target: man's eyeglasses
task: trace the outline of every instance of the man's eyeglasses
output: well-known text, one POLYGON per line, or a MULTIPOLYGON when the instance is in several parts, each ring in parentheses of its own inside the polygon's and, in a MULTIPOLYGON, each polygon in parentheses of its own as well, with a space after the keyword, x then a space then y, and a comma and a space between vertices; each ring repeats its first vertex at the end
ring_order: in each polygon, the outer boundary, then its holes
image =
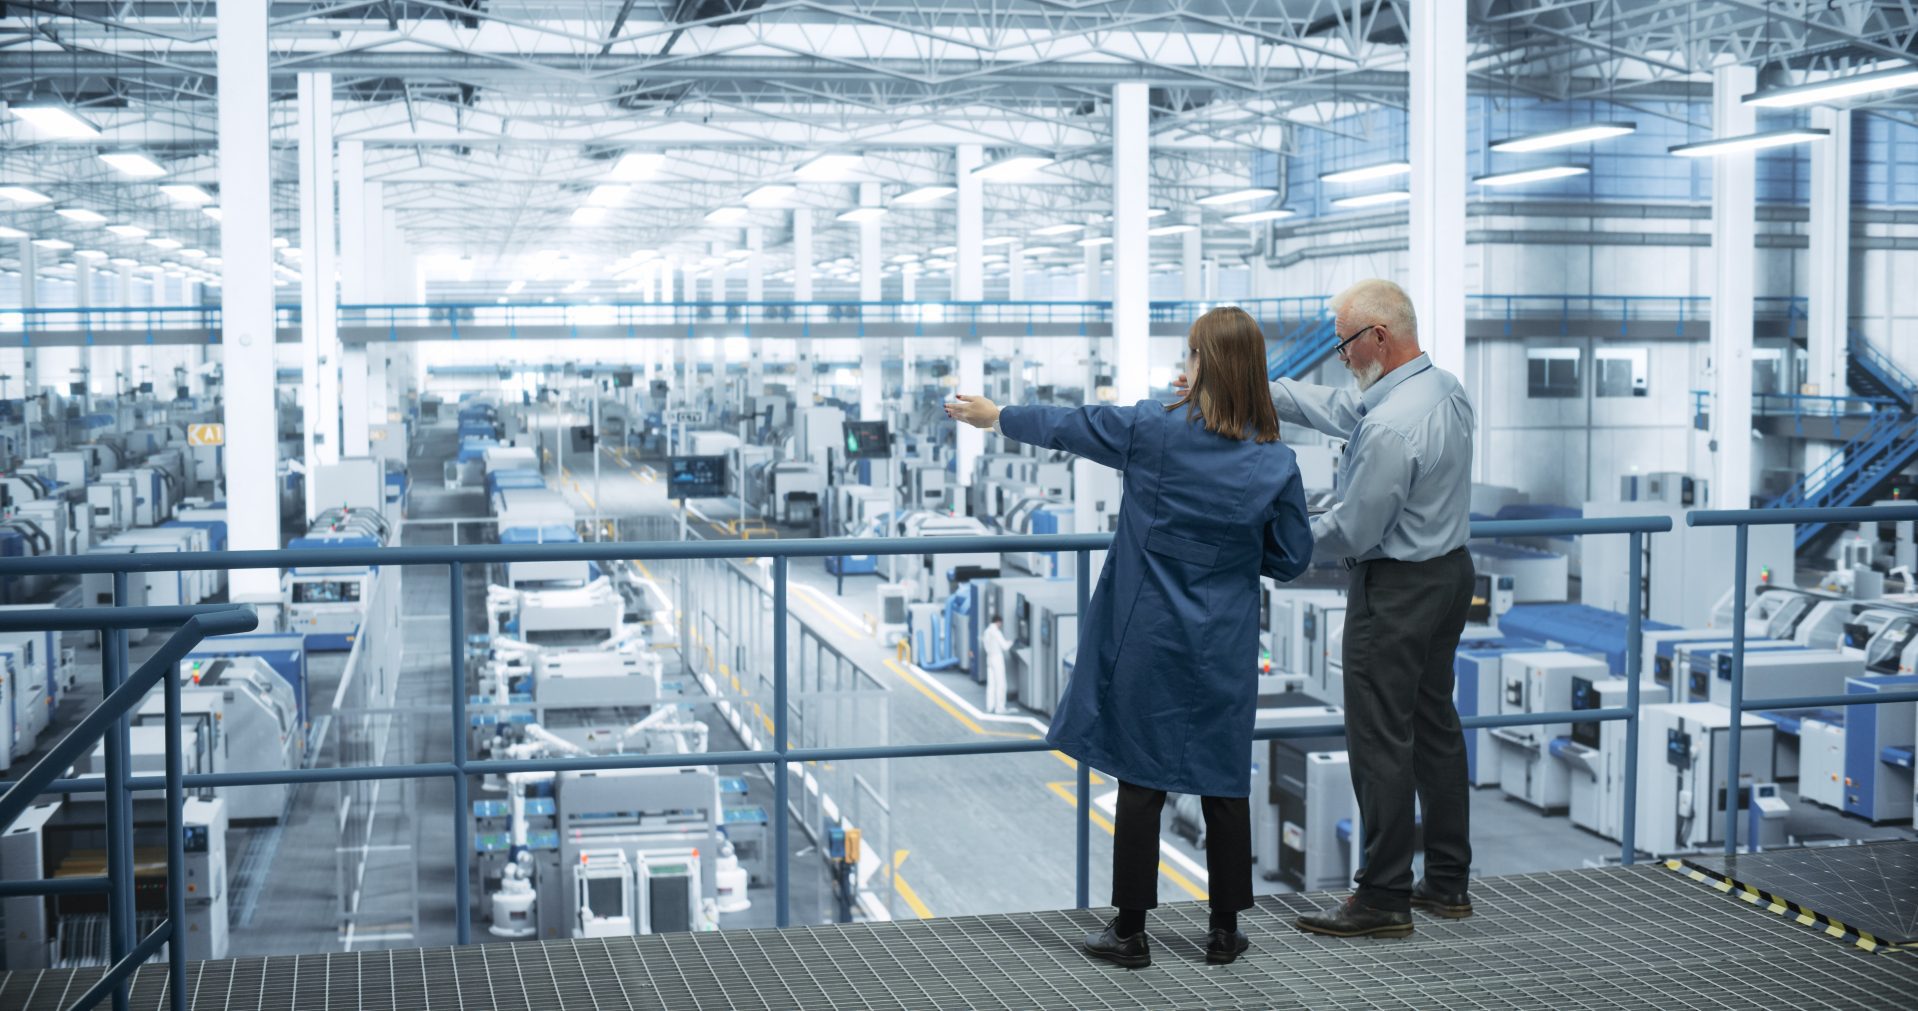
POLYGON ((1339 342, 1334 348, 1334 352, 1341 362, 1348 360, 1347 347, 1369 331, 1376 328, 1379 324, 1373 324, 1365 327, 1339 342))

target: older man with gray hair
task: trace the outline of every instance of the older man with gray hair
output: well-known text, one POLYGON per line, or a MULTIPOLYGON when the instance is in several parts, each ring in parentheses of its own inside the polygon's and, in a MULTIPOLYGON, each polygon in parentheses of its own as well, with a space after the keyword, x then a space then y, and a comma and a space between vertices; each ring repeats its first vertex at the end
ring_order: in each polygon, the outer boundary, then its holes
POLYGON ((1355 894, 1342 905, 1296 921, 1301 929, 1334 936, 1409 936, 1412 906, 1452 919, 1469 915, 1469 790, 1465 744, 1453 699, 1454 657, 1471 600, 1475 574, 1467 550, 1474 410, 1457 378, 1435 366, 1419 347, 1415 307, 1398 284, 1377 279, 1359 282, 1334 298, 1336 355, 1356 380, 1356 391, 1281 379, 1271 385, 1279 418, 1346 440, 1333 507, 1314 518, 1315 557, 1336 559, 1350 571, 1343 649, 1344 693, 1350 765, 1359 808, 1364 856, 1355 894), (1423 816, 1425 877, 1414 884, 1415 796, 1423 816))

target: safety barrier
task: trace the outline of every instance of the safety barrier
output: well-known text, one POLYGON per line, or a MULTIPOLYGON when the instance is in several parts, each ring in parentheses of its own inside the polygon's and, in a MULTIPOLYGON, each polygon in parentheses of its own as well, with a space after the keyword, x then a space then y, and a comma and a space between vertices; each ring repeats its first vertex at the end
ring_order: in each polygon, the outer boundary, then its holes
MULTIPOLYGON (((451 589, 452 761, 358 768, 307 768, 280 772, 179 774, 178 758, 171 756, 166 777, 129 776, 121 763, 126 746, 109 737, 106 780, 56 780, 86 744, 124 717, 141 694, 169 672, 188 647, 177 636, 124 685, 113 682, 115 649, 107 650, 107 699, 25 776, 0 795, 0 832, 40 793, 106 792, 121 799, 133 790, 166 788, 175 811, 180 790, 235 786, 444 777, 454 782, 455 914, 458 943, 471 941, 468 778, 475 775, 674 767, 687 765, 686 754, 646 754, 510 760, 470 760, 466 753, 464 567, 512 562, 771 558, 774 720, 769 750, 704 753, 696 764, 715 766, 774 765, 777 924, 790 925, 790 774, 798 763, 1027 753, 1053 750, 1045 740, 1007 740, 857 747, 792 748, 788 736, 788 570, 791 559, 853 554, 923 554, 927 543, 909 539, 816 539, 761 542, 589 542, 569 544, 103 555, 0 559, 0 575, 114 573, 122 591, 129 572, 277 568, 319 565, 445 566, 451 589)), ((1474 538, 1624 535, 1630 539, 1625 706, 1564 712, 1482 715, 1460 720, 1465 729, 1614 721, 1626 722, 1621 862, 1635 861, 1644 537, 1673 529, 1670 516, 1591 519, 1476 521, 1470 527, 1474 538)), ((219 634, 252 628, 252 614, 231 609, 93 609, 0 613, 0 628, 122 629, 182 620, 196 633, 219 634)), ((1746 586, 1748 527, 1783 523, 1918 520, 1918 504, 1840 509, 1703 511, 1687 514, 1690 526, 1735 526, 1734 586, 1746 586)), ((1068 551, 1076 554, 1078 603, 1083 614, 1091 590, 1090 552, 1110 548, 1109 534, 941 538, 940 552, 1068 551)), ((1918 691, 1849 696, 1743 700, 1744 601, 1739 592, 1734 619, 1732 705, 1734 725, 1743 709, 1918 701, 1918 691)), ((1090 768, 1077 762, 1075 898, 1078 909, 1090 906, 1090 768)), ((116 968, 76 1006, 89 1007, 109 988, 123 994, 126 973, 166 939, 157 934, 136 946, 115 943, 116 968)), ((125 859, 110 862, 109 884, 130 895, 123 909, 131 913, 131 820, 120 820, 112 845, 125 859)), ((1260 729, 1253 736, 1266 739, 1343 734, 1342 724, 1260 729)), ((1726 797, 1736 803, 1739 735, 1733 734, 1726 797)), ((5 894, 45 894, 70 885, 9 885, 5 894)), ((167 732, 177 742, 179 706, 169 698, 167 732)), ((1736 846, 1736 818, 1727 818, 1727 851, 1736 846)), ((175 919, 179 916, 177 879, 169 879, 175 919)), ((176 820, 171 831, 176 875, 179 837, 176 820)), ((174 973, 183 980, 182 955, 175 951, 174 973)))

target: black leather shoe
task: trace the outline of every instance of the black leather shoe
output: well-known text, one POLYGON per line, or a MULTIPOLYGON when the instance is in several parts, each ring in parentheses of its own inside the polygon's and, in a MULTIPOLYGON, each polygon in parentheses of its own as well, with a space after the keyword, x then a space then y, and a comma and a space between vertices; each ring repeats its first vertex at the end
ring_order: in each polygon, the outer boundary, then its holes
POLYGON ((1395 912, 1371 908, 1360 903, 1356 895, 1347 899, 1342 905, 1324 910, 1320 913, 1300 916, 1295 921, 1295 926, 1305 931, 1336 937, 1374 937, 1401 938, 1410 936, 1414 931, 1410 912, 1395 912))
POLYGON ((1206 948, 1206 961, 1215 964, 1228 964, 1234 961, 1249 948, 1249 940, 1246 934, 1238 930, 1212 929, 1206 948))
POLYGON ((1451 919, 1461 919, 1473 915, 1473 906, 1466 891, 1448 892, 1434 887, 1422 877, 1413 888, 1410 901, 1412 906, 1439 917, 1451 919))
POLYGON ((1152 964, 1146 932, 1142 931, 1130 937, 1120 938, 1117 933, 1117 919, 1113 918, 1101 933, 1088 933, 1083 940, 1083 947, 1087 954, 1127 968, 1143 968, 1152 964))

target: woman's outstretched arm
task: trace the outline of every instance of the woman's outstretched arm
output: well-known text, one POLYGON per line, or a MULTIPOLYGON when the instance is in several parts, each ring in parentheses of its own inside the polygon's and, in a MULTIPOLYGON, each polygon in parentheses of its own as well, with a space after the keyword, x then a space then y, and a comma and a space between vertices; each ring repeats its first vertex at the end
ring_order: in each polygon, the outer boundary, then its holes
POLYGON ((998 406, 985 397, 958 395, 945 406, 948 416, 976 427, 994 429, 1014 441, 1065 451, 1114 469, 1123 470, 1129 453, 1138 410, 1137 406, 1089 405, 1077 408, 1033 405, 998 406))

